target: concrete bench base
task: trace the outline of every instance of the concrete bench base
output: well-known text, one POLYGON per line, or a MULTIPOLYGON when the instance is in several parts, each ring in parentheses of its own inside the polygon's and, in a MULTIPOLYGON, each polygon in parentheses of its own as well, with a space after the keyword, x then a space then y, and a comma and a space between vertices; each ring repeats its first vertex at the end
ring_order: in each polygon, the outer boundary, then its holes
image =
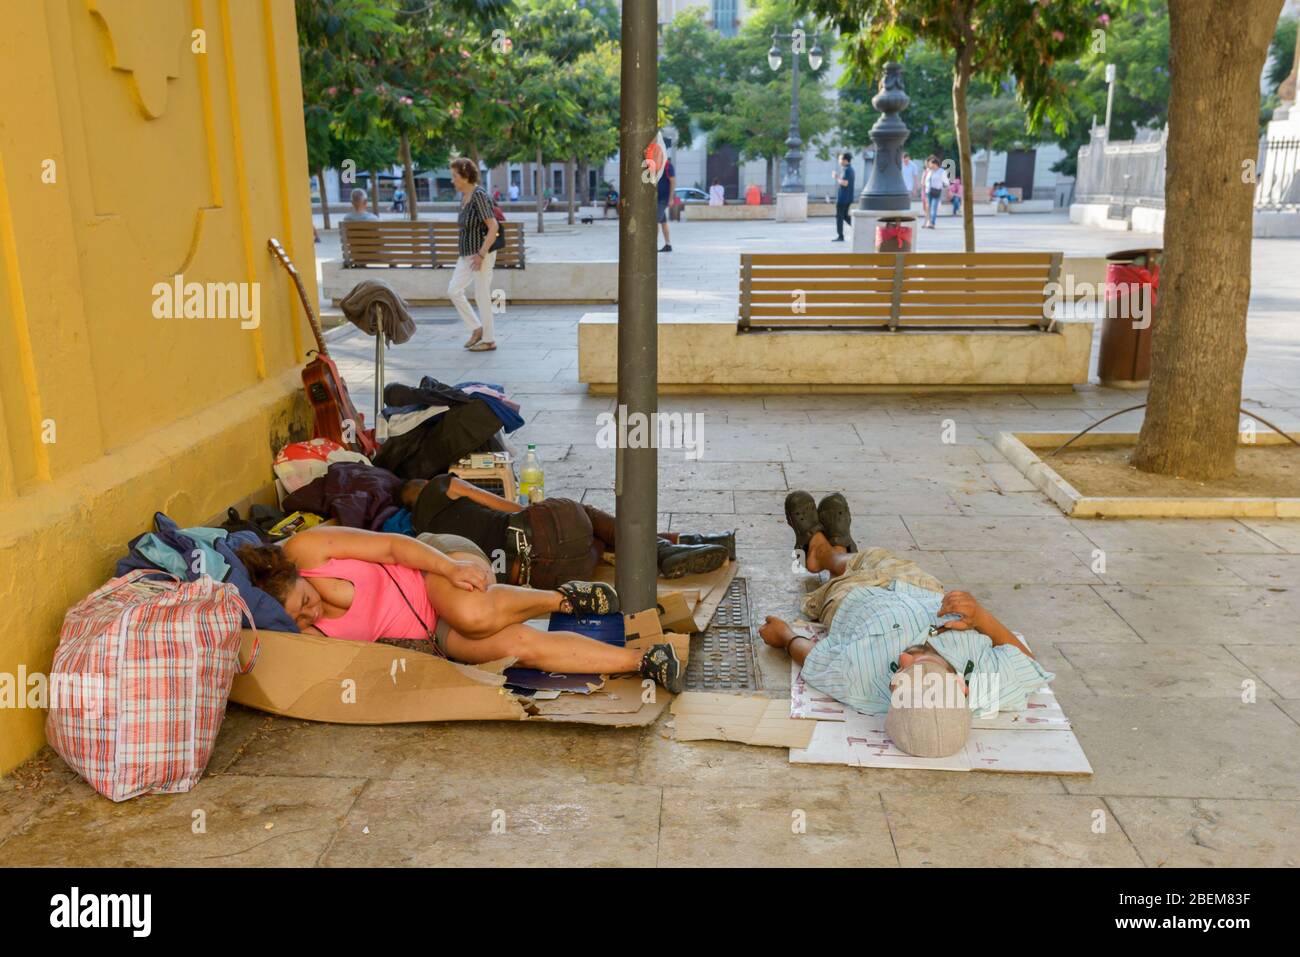
MULTIPOLYGON (((498 269, 493 271, 492 288, 502 292, 509 303, 612 303, 618 300, 618 261, 604 261, 529 262, 525 269, 498 269)), ((322 263, 322 289, 329 300, 336 304, 359 283, 368 279, 382 279, 410 304, 439 304, 448 302, 447 291, 453 268, 368 267, 344 269, 340 260, 329 260, 322 263)))
MULTIPOLYGON (((660 392, 669 393, 1062 392, 1088 381, 1093 326, 1090 321, 1061 321, 1053 333, 1025 330, 790 331, 737 333, 735 316, 720 314, 712 316, 661 317, 658 340, 660 392)), ((596 394, 614 391, 617 380, 617 314, 588 312, 581 320, 578 329, 579 377, 596 394)))

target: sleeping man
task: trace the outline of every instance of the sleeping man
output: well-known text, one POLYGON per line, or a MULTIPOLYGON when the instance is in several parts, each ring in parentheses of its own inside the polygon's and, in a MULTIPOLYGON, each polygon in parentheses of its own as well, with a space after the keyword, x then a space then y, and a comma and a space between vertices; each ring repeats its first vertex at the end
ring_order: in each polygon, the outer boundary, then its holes
MULTIPOLYGON (((493 568, 501 582, 549 589, 568 580, 591 578, 604 553, 615 551, 615 517, 601 510, 570 499, 554 497, 524 506, 445 473, 430 480, 414 479, 400 486, 400 504, 410 509, 414 532, 435 535, 432 545, 447 536, 455 536, 454 543, 472 542, 474 551, 488 561, 503 559, 493 568)), ((670 535, 661 532, 656 548, 659 576, 670 579, 713 571, 735 558, 735 533, 670 535)))
POLYGON ((858 552, 850 533, 851 518, 845 498, 837 492, 816 505, 810 493, 796 490, 785 499, 786 519, 795 532, 796 548, 809 572, 829 571, 831 579, 803 600, 801 613, 830 627, 820 642, 797 634, 785 620, 769 615, 759 633, 768 645, 785 651, 802 666, 802 678, 809 685, 864 713, 887 715, 886 731, 900 750, 921 757, 946 757, 962 749, 970 731, 970 711, 1024 710, 1028 695, 1055 677, 1038 665, 1029 649, 971 595, 958 591, 944 592, 941 584, 912 561, 900 559, 881 547, 858 552))

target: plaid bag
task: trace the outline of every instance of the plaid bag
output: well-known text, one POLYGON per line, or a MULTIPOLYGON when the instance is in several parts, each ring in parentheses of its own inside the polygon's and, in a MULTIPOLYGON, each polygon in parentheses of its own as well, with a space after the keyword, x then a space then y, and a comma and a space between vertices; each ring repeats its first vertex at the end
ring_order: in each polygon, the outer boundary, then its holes
MULTIPOLYGON (((112 579, 67 612, 51 669, 46 734, 52 748, 98 792, 117 802, 146 793, 186 793, 197 783, 210 758, 238 663, 241 634, 241 612, 253 620, 235 587, 204 576, 192 582, 149 578, 163 573, 143 569, 112 579)), ((256 641, 244 672, 251 670, 259 650, 256 641)))

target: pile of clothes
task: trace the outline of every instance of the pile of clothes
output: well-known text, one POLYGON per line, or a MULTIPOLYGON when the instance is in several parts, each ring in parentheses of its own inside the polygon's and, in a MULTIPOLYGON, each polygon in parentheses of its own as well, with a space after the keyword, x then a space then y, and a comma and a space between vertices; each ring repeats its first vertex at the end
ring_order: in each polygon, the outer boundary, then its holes
MULTIPOLYGON (((121 577, 136 569, 169 574, 183 581, 194 581, 205 575, 234 586, 252 614, 252 623, 259 629, 295 632, 300 630, 280 602, 261 589, 253 585, 243 564, 236 553, 242 546, 262 544, 265 539, 254 531, 209 527, 182 528, 161 511, 154 515, 154 531, 138 536, 129 543, 127 554, 116 562, 115 577, 121 577)), ((245 615, 244 625, 250 624, 245 615)))
POLYGON ((511 433, 523 425, 519 404, 508 398, 501 386, 489 383, 467 382, 450 386, 426 375, 416 387, 395 383, 385 386, 383 412, 375 434, 382 443, 373 463, 404 479, 425 478, 444 473, 460 459, 474 452, 503 451, 505 447, 498 435, 501 430, 511 433))

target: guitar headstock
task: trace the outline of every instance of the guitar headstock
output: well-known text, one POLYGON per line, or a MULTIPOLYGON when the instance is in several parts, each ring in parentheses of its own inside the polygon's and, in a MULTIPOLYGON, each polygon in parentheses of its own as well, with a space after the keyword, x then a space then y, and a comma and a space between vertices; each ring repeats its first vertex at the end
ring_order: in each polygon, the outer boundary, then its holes
POLYGON ((273 237, 268 239, 268 247, 277 257, 290 273, 296 274, 296 268, 285 252, 278 240, 273 237))

